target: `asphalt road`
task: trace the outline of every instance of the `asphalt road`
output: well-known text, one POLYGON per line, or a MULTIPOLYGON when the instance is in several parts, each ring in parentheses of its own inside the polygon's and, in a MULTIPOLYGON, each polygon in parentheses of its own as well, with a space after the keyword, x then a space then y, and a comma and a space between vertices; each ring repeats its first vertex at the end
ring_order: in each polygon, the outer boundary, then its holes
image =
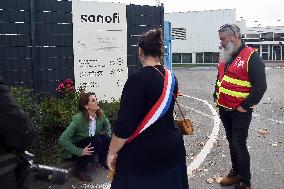
MULTIPOLYGON (((270 68, 272 69, 266 69, 268 88, 261 102, 256 107, 253 114, 253 118, 250 126, 248 142, 247 143, 251 157, 252 185, 254 189, 280 189, 284 188, 284 150, 283 146, 284 122, 284 69, 270 68), (266 128, 269 134, 263 134, 259 133, 260 129, 266 128)), ((195 174, 189 179, 190 189, 203 189, 212 188, 216 189, 223 188, 231 188, 229 187, 221 187, 215 180, 212 185, 207 182, 207 179, 226 175, 230 168, 230 159, 227 142, 225 138, 225 133, 222 124, 220 124, 217 140, 210 152, 195 174)), ((216 70, 212 69, 184 69, 179 68, 174 71, 180 82, 181 92, 207 101, 213 105, 212 94, 216 77, 216 70)), ((206 142, 209 134, 212 132, 213 124, 212 114, 203 104, 198 101, 181 96, 184 105, 192 107, 188 114, 195 122, 197 131, 194 136, 184 137, 189 146, 187 149, 188 153, 194 154, 198 153, 202 148, 202 144, 206 142), (197 112, 197 110, 208 115, 205 115, 197 112)), ((194 157, 188 159, 188 165, 192 162, 194 157)))
MULTIPOLYGON (((187 153, 187 165, 195 170, 189 170, 189 181, 190 189, 231 189, 235 187, 222 187, 218 184, 218 180, 222 176, 226 175, 230 169, 230 159, 228 147, 222 123, 218 124, 218 116, 214 115, 217 111, 213 103, 212 95, 217 71, 213 68, 197 68, 193 69, 185 68, 176 68, 174 71, 180 83, 181 93, 185 95, 179 98, 186 115, 193 120, 195 130, 194 135, 184 137, 187 153)), ((261 102, 255 108, 249 131, 248 145, 251 158, 252 184, 254 189, 284 189, 284 150, 283 146, 284 122, 284 69, 270 68, 272 69, 266 69, 268 88, 261 102), (260 133, 261 128, 264 132, 260 133)), ((96 166, 91 170, 94 180, 91 184, 82 182, 73 177, 64 186, 50 186, 45 188, 61 189, 78 188, 98 188, 105 189, 109 188, 110 182, 107 178, 107 171, 100 166, 96 166)), ((41 188, 45 187, 42 183, 41 188)))

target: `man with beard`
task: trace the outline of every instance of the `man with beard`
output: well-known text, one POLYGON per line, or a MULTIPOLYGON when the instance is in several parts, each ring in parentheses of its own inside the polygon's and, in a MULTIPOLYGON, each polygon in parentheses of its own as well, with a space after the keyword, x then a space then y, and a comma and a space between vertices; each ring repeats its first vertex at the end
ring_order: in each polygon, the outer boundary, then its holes
POLYGON ((266 82, 265 67, 262 59, 256 51, 256 50, 245 45, 241 39, 240 29, 237 25, 231 24, 225 24, 218 29, 221 47, 220 60, 218 67, 218 74, 213 97, 219 108, 219 115, 226 132, 226 137, 229 143, 232 166, 230 173, 220 182, 221 185, 226 186, 236 184, 236 188, 245 189, 251 189, 250 156, 246 145, 246 141, 248 136, 248 131, 252 116, 253 107, 259 103, 265 92, 267 87, 266 82))

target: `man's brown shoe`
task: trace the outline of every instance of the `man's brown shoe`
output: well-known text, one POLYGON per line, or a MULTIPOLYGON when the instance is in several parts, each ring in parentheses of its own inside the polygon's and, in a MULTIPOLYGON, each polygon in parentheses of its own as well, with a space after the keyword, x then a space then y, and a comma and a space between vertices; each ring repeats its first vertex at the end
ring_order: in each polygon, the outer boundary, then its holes
POLYGON ((235 173, 231 170, 229 174, 220 181, 220 184, 223 186, 229 186, 237 183, 240 182, 240 177, 239 175, 235 173))

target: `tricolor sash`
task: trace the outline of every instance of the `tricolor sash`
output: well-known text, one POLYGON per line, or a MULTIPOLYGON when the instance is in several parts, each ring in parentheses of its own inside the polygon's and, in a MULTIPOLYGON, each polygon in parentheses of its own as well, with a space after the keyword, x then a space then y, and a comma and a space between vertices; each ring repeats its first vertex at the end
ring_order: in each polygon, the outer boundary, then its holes
POLYGON ((150 127, 153 123, 163 116, 167 111, 170 105, 172 100, 174 87, 175 83, 174 75, 167 69, 165 67, 165 74, 164 85, 162 93, 158 100, 150 110, 145 117, 141 122, 135 132, 131 135, 127 141, 127 143, 131 141, 132 140, 146 129, 150 127))

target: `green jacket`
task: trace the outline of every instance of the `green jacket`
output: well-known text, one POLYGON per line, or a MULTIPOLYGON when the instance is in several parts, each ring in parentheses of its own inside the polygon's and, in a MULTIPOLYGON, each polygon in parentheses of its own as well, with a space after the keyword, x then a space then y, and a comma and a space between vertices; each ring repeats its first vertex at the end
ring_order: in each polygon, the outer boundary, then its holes
MULTIPOLYGON (((83 151, 83 149, 76 146, 75 144, 89 136, 89 124, 84 118, 82 113, 77 113, 79 114, 74 115, 71 122, 64 132, 61 135, 59 139, 59 143, 61 147, 60 152, 60 156, 65 159, 70 157, 71 159, 72 155, 81 156, 83 151)), ((111 135, 110 126, 109 120, 105 117, 105 115, 101 109, 102 113, 102 117, 96 119, 96 135, 103 134, 111 135)))

